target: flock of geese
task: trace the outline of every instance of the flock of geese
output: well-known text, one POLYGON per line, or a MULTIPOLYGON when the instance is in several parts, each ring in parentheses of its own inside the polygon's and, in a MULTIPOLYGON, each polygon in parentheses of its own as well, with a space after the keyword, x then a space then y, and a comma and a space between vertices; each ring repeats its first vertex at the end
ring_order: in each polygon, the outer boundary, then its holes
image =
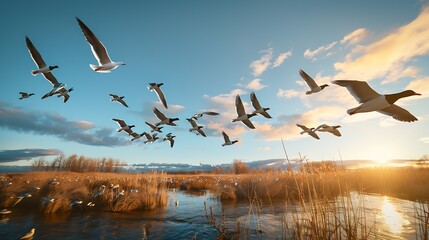
MULTIPOLYGON (((382 95, 373 90, 366 81, 348 80, 336 80, 331 83, 347 88, 350 93, 360 104, 360 105, 347 111, 350 116, 359 113, 376 111, 392 117, 397 120, 407 122, 417 121, 416 117, 406 110, 394 104, 398 99, 419 94, 411 90, 403 91, 399 93, 382 95)), ((70 93, 74 88, 66 89, 66 85, 58 81, 51 72, 59 67, 55 65, 51 66, 46 64, 41 55, 27 35, 26 40, 26 44, 30 54, 37 67, 37 69, 30 72, 34 75, 40 74, 51 83, 52 89, 42 97, 42 99, 56 95, 63 98, 65 103, 70 97, 70 93)), ((126 63, 112 61, 105 47, 102 43, 88 27, 78 18, 76 18, 86 40, 90 46, 93 54, 99 65, 90 64, 91 69, 97 72, 107 73, 126 63)), ((180 119, 168 117, 157 108, 153 106, 153 112, 160 121, 154 124, 145 122, 150 128, 150 132, 135 133, 132 129, 135 125, 128 125, 124 120, 112 118, 119 126, 118 132, 124 132, 128 133, 132 141, 136 140, 144 136, 147 140, 143 143, 151 143, 160 138, 157 134, 162 132, 162 125, 177 126, 174 122, 180 119)), ((237 116, 231 122, 241 122, 250 129, 256 129, 250 119, 256 115, 260 115, 266 118, 272 118, 268 112, 269 108, 261 106, 254 92, 251 92, 250 98, 254 111, 251 113, 246 113, 243 103, 238 94, 235 99, 235 104, 237 116)), ((320 139, 316 132, 329 132, 336 136, 342 136, 338 129, 340 125, 330 126, 324 123, 317 127, 313 127, 309 128, 300 124, 296 125, 302 129, 301 135, 306 133, 316 139, 320 139)), ((219 113, 209 111, 196 114, 186 120, 191 124, 190 132, 196 132, 197 135, 206 136, 202 126, 197 124, 197 120, 205 115, 212 116, 219 115, 219 113)), ((298 73, 311 89, 305 93, 308 95, 317 93, 329 86, 328 84, 318 85, 312 77, 302 70, 298 73)), ((147 87, 149 91, 155 92, 163 106, 167 110, 168 106, 165 95, 161 89, 162 83, 150 83, 147 87)), ((124 96, 119 96, 115 94, 109 94, 112 102, 117 102, 125 107, 129 107, 124 100, 124 96)), ((222 146, 234 145, 238 140, 230 140, 229 136, 222 130, 222 135, 224 139, 222 146)), ((170 146, 173 147, 175 136, 169 133, 161 140, 170 142, 170 146)), ((29 98, 33 93, 20 92, 21 96, 19 99, 29 98)))

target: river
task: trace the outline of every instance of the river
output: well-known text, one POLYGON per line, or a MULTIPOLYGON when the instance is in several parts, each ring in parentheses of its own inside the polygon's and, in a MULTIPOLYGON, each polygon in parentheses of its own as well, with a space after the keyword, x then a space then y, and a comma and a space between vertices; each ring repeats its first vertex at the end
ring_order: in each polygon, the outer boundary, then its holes
MULTIPOLYGON (((189 239, 215 239, 219 232, 209 224, 205 214, 204 205, 205 201, 208 208, 212 207, 218 224, 221 218, 222 208, 225 216, 225 226, 231 234, 239 221, 243 239, 282 239, 282 236, 289 236, 285 231, 284 223, 300 217, 301 206, 279 203, 264 205, 244 203, 227 203, 223 204, 216 198, 203 192, 196 194, 191 194, 179 191, 170 191, 168 206, 162 210, 134 213, 86 212, 77 211, 71 213, 53 214, 43 214, 36 212, 24 212, 17 210, 0 218, 0 240, 17 239, 34 227, 36 231, 33 239, 189 239)), ((354 209, 365 209, 364 214, 365 223, 369 225, 367 229, 370 233, 369 239, 421 239, 415 219, 416 212, 415 208, 421 206, 417 203, 410 201, 378 195, 366 194, 358 194, 354 192, 349 199, 353 199, 349 204, 354 206, 354 209)), ((342 201, 338 197, 337 202, 342 201)))

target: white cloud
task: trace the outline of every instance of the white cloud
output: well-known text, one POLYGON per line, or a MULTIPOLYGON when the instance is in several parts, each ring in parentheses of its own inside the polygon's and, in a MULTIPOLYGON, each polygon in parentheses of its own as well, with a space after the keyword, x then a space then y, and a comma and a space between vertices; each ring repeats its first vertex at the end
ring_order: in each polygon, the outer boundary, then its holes
MULTIPOLYGON (((429 53, 429 6, 425 6, 417 18, 409 23, 393 31, 393 32, 377 41, 365 46, 358 46, 352 49, 351 53, 347 55, 345 61, 335 63, 333 67, 340 72, 334 77, 337 79, 358 79, 367 81, 388 76, 397 69, 407 69, 404 65, 414 58, 429 53)), ((408 74, 404 75, 408 77, 411 69, 408 68, 408 74)))
POLYGON ((314 50, 307 49, 304 53, 304 57, 315 60, 315 56, 327 51, 335 46, 338 42, 334 41, 336 42, 333 42, 323 46, 321 46, 318 48, 314 50))
POLYGON ((300 95, 300 92, 297 91, 292 89, 288 90, 279 89, 277 93, 277 96, 280 98, 284 98, 288 99, 292 98, 297 97, 300 95))
POLYGON ((279 67, 285 60, 291 56, 292 56, 292 51, 286 51, 288 52, 284 52, 279 55, 274 62, 273 67, 274 68, 279 67))
POLYGON ((340 42, 342 44, 352 45, 357 43, 361 41, 362 39, 366 37, 367 33, 367 30, 364 28, 360 28, 350 33, 343 38, 340 42))
POLYGON ((399 66, 396 68, 391 70, 390 72, 382 82, 382 84, 390 83, 402 78, 411 77, 416 77, 419 72, 419 69, 411 66, 404 69, 403 66, 399 66))
POLYGON ((246 88, 253 90, 259 90, 268 86, 261 84, 261 79, 257 78, 258 79, 251 80, 246 86, 246 88))
POLYGON ((256 77, 260 76, 261 74, 267 70, 271 63, 272 56, 273 52, 273 50, 274 49, 270 48, 262 51, 260 52, 266 53, 258 60, 254 61, 250 64, 250 68, 253 70, 252 74, 256 77))
POLYGON ((418 93, 423 94, 420 96, 415 97, 417 98, 404 98, 404 100, 408 100, 425 98, 429 97, 429 77, 426 77, 412 81, 407 85, 406 89, 413 90, 418 93))

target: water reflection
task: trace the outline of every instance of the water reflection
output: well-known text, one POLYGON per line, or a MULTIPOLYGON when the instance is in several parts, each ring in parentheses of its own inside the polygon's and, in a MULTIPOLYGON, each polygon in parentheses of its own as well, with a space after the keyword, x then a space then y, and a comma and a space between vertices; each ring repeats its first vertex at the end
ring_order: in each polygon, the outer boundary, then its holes
MULTIPOLYGON (((15 211, 9 216, 10 220, 2 217, 0 227, 0 240, 15 239, 21 235, 23 228, 27 229, 36 228, 35 238, 40 239, 164 239, 192 239, 196 234, 198 239, 216 239, 218 232, 208 222, 204 215, 204 201, 208 207, 212 207, 214 213, 218 219, 222 214, 222 209, 225 214, 225 222, 227 229, 233 231, 239 223, 240 228, 248 227, 250 232, 241 231, 241 233, 251 238, 268 239, 277 239, 281 236, 285 236, 283 224, 292 225, 293 221, 302 217, 299 205, 279 203, 268 206, 263 204, 251 207, 248 203, 225 204, 209 194, 189 194, 179 191, 171 191, 167 208, 153 211, 136 213, 117 213, 101 212, 58 214, 50 214, 44 215, 36 212, 31 213, 15 211), (176 208, 175 201, 181 202, 176 208)), ((413 202, 378 195, 360 194, 353 192, 350 197, 354 206, 365 206, 365 224, 372 229, 378 229, 369 239, 416 239, 415 219, 414 217, 415 211, 413 202), (363 200, 364 204, 358 203, 363 200)))
POLYGON ((406 225, 410 224, 408 220, 403 217, 396 207, 391 201, 389 197, 385 196, 384 197, 384 198, 381 209, 383 216, 384 222, 385 222, 392 233, 397 234, 401 233, 403 229, 403 226, 406 225))

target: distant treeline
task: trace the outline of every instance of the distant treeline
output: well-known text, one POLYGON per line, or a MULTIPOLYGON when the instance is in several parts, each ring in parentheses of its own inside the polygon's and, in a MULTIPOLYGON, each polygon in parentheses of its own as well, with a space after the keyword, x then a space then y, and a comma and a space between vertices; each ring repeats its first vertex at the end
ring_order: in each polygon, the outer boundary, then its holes
POLYGON ((51 161, 48 161, 42 158, 37 159, 33 161, 32 166, 32 171, 58 171, 81 172, 102 172, 117 173, 123 171, 123 166, 126 166, 127 164, 117 159, 107 158, 96 159, 83 156, 79 156, 75 154, 67 157, 61 154, 51 161))

